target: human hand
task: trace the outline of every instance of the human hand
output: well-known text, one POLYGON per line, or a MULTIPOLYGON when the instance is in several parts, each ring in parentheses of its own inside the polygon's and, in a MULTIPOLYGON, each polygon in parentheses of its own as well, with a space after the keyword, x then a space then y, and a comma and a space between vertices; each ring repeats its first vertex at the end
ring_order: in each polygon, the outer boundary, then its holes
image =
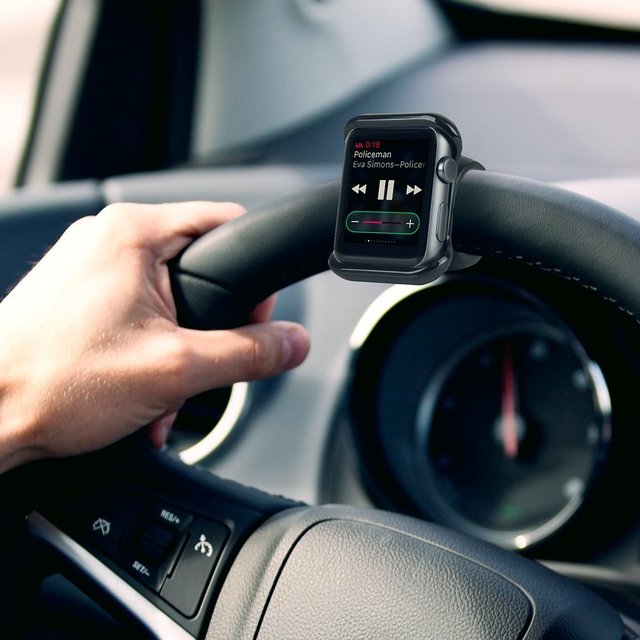
POLYGON ((182 404, 187 398, 212 388, 267 376, 298 366, 308 354, 309 338, 303 327, 289 322, 267 322, 274 300, 267 300, 255 310, 249 326, 223 331, 197 331, 178 327, 167 263, 195 238, 243 212, 239 204, 194 202, 160 205, 121 204, 108 206, 99 215, 82 219, 72 225, 44 257, 0 304, 0 472, 38 458, 66 456, 99 449, 147 425, 152 445, 161 447, 182 404))

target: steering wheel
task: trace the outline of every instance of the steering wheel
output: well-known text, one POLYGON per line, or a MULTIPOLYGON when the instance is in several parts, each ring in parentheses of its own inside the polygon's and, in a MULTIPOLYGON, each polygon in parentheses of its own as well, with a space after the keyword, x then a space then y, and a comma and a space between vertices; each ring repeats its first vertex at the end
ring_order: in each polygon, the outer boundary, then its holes
MULTIPOLYGON (((152 450, 137 436, 102 451, 69 460, 44 462, 11 473, 11 487, 34 488, 21 504, 30 504, 25 526, 39 551, 92 594, 141 629, 158 638, 300 638, 311 639, 392 638, 504 640, 528 639, 617 640, 634 637, 625 629, 619 613, 592 592, 529 559, 429 523, 394 513, 336 505, 314 506, 297 503, 223 480, 152 450)), ((490 172, 469 171, 460 182, 454 211, 453 236, 457 251, 522 262, 572 280, 595 291, 631 316, 640 312, 640 222, 602 204, 551 185, 490 172)), ((272 292, 326 269, 333 238, 339 185, 330 183, 233 220, 192 243, 172 265, 173 286, 181 324, 196 328, 223 328, 240 324, 250 309, 272 292)))

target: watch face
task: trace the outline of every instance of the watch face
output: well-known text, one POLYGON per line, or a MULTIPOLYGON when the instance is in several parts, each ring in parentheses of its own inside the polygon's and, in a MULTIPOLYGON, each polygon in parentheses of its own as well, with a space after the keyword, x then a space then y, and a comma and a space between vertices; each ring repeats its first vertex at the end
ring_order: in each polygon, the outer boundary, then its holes
POLYGON ((358 259, 374 258, 418 262, 424 257, 431 214, 431 196, 435 170, 436 134, 432 129, 414 130, 370 130, 356 129, 347 137, 341 199, 336 238, 336 250, 340 255, 358 259))

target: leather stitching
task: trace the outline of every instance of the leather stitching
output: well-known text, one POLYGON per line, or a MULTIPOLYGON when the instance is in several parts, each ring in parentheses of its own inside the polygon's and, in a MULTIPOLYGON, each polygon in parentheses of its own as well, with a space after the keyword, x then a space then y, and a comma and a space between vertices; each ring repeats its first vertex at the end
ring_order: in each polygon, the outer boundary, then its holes
POLYGON ((458 251, 490 257, 497 257, 509 261, 516 261, 548 273, 552 273, 566 280, 571 281, 592 292, 596 293, 604 300, 615 305, 617 309, 634 319, 636 323, 640 324, 640 320, 635 313, 619 303, 616 298, 606 295, 596 286, 583 281, 580 277, 567 273, 560 268, 545 264, 544 262, 537 260, 531 260, 522 255, 505 253, 503 250, 490 250, 482 246, 475 246, 472 248, 465 247, 461 244, 457 244, 453 246, 458 251))

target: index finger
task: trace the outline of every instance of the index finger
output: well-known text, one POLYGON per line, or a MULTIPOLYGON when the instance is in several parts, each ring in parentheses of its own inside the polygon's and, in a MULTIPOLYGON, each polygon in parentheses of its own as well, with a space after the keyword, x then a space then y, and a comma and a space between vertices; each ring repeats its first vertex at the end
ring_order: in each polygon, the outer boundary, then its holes
POLYGON ((192 241, 228 221, 243 214, 246 210, 240 204, 229 202, 187 201, 174 203, 152 204, 122 203, 110 205, 98 214, 97 219, 111 223, 128 235, 130 244, 151 250, 161 261, 166 262, 175 256, 192 241))
POLYGON ((189 201, 191 202, 159 204, 155 213, 157 228, 157 234, 153 240, 152 245, 159 257, 165 261, 170 260, 192 241, 228 221, 245 213, 245 208, 236 203, 227 202, 189 201))

